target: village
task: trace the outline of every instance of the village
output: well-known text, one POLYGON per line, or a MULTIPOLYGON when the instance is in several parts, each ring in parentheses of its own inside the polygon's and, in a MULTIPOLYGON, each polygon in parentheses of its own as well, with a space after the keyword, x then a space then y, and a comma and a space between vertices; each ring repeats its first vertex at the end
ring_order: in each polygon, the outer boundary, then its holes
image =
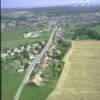
MULTIPOLYGON (((84 25, 89 25, 98 23, 100 19, 100 11, 93 13, 92 12, 90 13, 86 12, 88 13, 73 14, 75 13, 71 14, 70 13, 66 15, 67 14, 59 15, 58 13, 58 16, 55 12, 55 14, 50 14, 41 12, 40 15, 36 15, 38 14, 33 13, 35 14, 33 14, 31 11, 25 11, 32 14, 32 16, 27 16, 27 12, 26 14, 25 12, 26 16, 23 16, 23 14, 21 15, 19 14, 18 16, 16 15, 18 17, 14 17, 16 16, 12 14, 14 13, 13 11, 10 15, 9 13, 9 18, 8 15, 6 15, 2 13, 2 18, 4 18, 4 20, 1 20, 1 29, 4 30, 19 29, 27 27, 31 27, 30 28, 34 27, 38 28, 36 27, 44 26, 48 24, 51 19, 52 21, 60 23, 63 26, 65 26, 71 23, 73 23, 77 26, 84 25), (24 17, 21 18, 19 17, 22 16, 24 17), (7 20, 6 18, 7 16, 7 20), (36 14, 34 15, 36 16, 33 15, 36 14)), ((23 10, 21 11, 17 11, 17 13, 20 13, 24 11, 23 10)))
MULTIPOLYGON (((35 68, 31 74, 30 80, 29 78, 27 85, 29 82, 29 84, 31 83, 36 86, 40 86, 44 84, 48 83, 49 77, 48 73, 45 75, 43 75, 45 71, 46 73, 49 66, 50 68, 50 62, 51 63, 53 63, 54 65, 51 66, 52 67, 54 71, 53 70, 52 75, 57 75, 54 73, 56 73, 60 74, 61 70, 61 67, 63 63, 59 58, 61 57, 62 53, 63 52, 61 47, 60 46, 60 50, 57 45, 59 45, 58 43, 62 41, 62 44, 66 44, 67 46, 66 42, 67 43, 61 35, 61 30, 59 27, 59 31, 58 34, 54 39, 54 44, 52 44, 48 52, 43 56, 41 61, 35 66, 35 68), (56 63, 56 66, 55 64, 56 63)), ((26 72, 28 68, 32 63, 32 62, 39 54, 45 46, 47 41, 43 41, 41 42, 37 42, 30 44, 22 45, 13 49, 4 49, 3 53, 1 53, 1 56, 2 60, 7 60, 13 63, 14 63, 16 72, 18 73, 22 73, 26 72)), ((30 31, 29 33, 26 33, 29 35, 23 38, 30 38, 32 34, 30 31)), ((35 35, 37 34, 33 34, 33 37, 34 39, 35 37, 34 35, 35 35)), ((24 32, 24 36, 26 35, 24 32)))

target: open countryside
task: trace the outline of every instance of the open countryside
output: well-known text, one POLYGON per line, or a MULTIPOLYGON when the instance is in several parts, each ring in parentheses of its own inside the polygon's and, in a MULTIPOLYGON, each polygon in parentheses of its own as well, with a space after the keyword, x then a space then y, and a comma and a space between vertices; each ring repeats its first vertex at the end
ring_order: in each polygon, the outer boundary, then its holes
POLYGON ((73 41, 73 45, 68 54, 65 55, 64 59, 65 65, 58 83, 54 91, 49 95, 47 100, 99 100, 100 98, 100 41, 93 41, 89 40, 91 41, 73 41), (68 57, 69 54, 69 59, 68 57))
POLYGON ((56 7, 25 8, 27 9, 21 8, 17 8, 11 9, 7 8, 2 10, 1 15, 1 75, 1 79, 2 87, 1 85, 2 96, 1 100, 100 100, 100 42, 100 6, 54 6, 56 7))

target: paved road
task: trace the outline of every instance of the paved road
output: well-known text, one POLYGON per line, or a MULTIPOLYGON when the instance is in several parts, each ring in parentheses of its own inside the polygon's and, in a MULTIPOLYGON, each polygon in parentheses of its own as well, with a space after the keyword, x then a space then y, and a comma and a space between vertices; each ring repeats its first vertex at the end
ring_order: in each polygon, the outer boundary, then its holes
POLYGON ((29 78, 37 63, 39 63, 43 56, 48 50, 50 47, 50 46, 52 43, 54 35, 58 29, 58 27, 56 26, 53 31, 46 45, 38 56, 34 59, 32 63, 28 68, 25 75, 23 80, 17 91, 16 95, 14 96, 13 100, 18 100, 20 96, 22 90, 24 86, 27 82, 29 78))

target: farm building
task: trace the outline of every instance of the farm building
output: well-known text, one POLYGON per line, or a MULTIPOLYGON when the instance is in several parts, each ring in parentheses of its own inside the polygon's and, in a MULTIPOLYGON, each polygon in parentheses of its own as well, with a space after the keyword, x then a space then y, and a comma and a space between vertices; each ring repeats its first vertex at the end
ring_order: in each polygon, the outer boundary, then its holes
POLYGON ((34 37, 34 38, 39 36, 40 35, 36 32, 27 32, 29 33, 24 33, 24 38, 30 38, 34 37))

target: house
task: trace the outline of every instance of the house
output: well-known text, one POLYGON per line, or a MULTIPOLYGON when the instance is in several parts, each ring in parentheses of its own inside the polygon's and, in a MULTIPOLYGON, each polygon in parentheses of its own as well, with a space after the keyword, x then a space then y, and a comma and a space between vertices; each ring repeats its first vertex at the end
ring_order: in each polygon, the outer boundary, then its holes
POLYGON ((24 46, 21 46, 20 49, 22 52, 24 50, 24 46))
POLYGON ((38 54, 38 51, 37 50, 33 50, 34 53, 37 54, 38 54))
POLYGON ((16 49, 15 47, 14 52, 19 53, 22 51, 17 48, 16 49))
POLYGON ((44 68, 42 69, 46 68, 47 64, 48 56, 47 56, 43 58, 41 63, 40 64, 40 68, 44 68))
POLYGON ((34 37, 34 38, 39 36, 40 35, 36 32, 27 32, 29 33, 24 33, 24 38, 30 38, 34 37))
POLYGON ((35 58, 35 56, 33 54, 29 53, 29 59, 31 60, 35 58))
POLYGON ((9 49, 8 48, 7 53, 11 53, 11 50, 9 49))
POLYGON ((43 80, 40 75, 41 74, 36 74, 32 80, 33 83, 37 85, 35 86, 39 86, 42 80, 43 80))
POLYGON ((9 55, 14 56, 16 54, 13 52, 9 55))
POLYGON ((46 55, 45 60, 48 60, 48 56, 47 57, 46 55))
POLYGON ((58 31, 61 31, 61 28, 59 28, 58 31))
POLYGON ((30 49, 31 49, 31 45, 27 45, 27 48, 30 49))
POLYGON ((61 54, 61 51, 59 50, 56 51, 58 52, 56 53, 61 54))
POLYGON ((46 65, 47 61, 44 62, 41 62, 40 64, 40 68, 45 69, 47 64, 46 65))
POLYGON ((45 41, 43 41, 42 43, 44 46, 45 42, 45 41))
POLYGON ((30 48, 27 48, 26 50, 27 52, 30 51, 30 48))
POLYGON ((56 45, 52 45, 50 49, 49 48, 49 52, 53 52, 51 51, 56 48, 56 45))
POLYGON ((27 32, 29 33, 24 33, 24 38, 28 38, 31 37, 32 33, 33 32, 27 32))
POLYGON ((5 58, 4 59, 8 56, 8 53, 1 53, 1 58, 5 58))
POLYGON ((17 68, 17 72, 23 72, 24 70, 24 66, 20 66, 17 68))
POLYGON ((34 38, 39 36, 40 35, 36 32, 34 32, 34 34, 33 32, 31 36, 34 37, 34 38))
POLYGON ((39 45, 39 43, 33 43, 32 46, 34 48, 38 47, 39 45))

